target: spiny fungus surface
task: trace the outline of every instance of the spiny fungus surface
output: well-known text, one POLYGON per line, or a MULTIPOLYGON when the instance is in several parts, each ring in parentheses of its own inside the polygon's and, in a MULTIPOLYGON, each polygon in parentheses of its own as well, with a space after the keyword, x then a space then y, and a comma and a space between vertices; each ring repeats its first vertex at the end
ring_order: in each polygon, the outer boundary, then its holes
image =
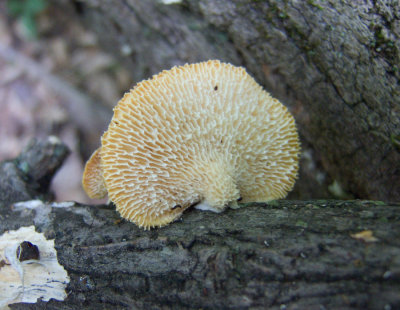
POLYGON ((228 205, 235 205, 237 200, 244 202, 272 200, 285 197, 293 186, 298 172, 299 140, 294 119, 285 106, 268 94, 243 68, 216 61, 209 61, 172 68, 138 84, 122 98, 114 110, 114 115, 108 128, 101 140, 102 144, 87 163, 82 184, 90 197, 99 198, 107 193, 122 216, 145 228, 165 225, 176 219, 191 205, 201 202, 201 208, 220 212, 228 205))

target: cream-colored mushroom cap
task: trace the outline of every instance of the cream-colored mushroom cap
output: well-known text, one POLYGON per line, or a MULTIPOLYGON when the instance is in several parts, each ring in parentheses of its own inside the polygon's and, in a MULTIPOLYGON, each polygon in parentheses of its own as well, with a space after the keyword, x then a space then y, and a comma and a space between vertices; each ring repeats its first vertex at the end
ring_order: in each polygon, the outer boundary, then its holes
POLYGON ((87 163, 83 182, 86 192, 92 197, 98 197, 107 192, 122 216, 145 228, 165 225, 178 218, 186 208, 199 202, 202 209, 208 209, 218 212, 241 198, 243 202, 262 201, 283 198, 293 187, 298 172, 299 141, 294 119, 285 106, 271 96, 242 68, 217 61, 209 61, 172 68, 140 83, 122 98, 114 110, 114 114, 108 129, 103 135, 101 146, 87 163))

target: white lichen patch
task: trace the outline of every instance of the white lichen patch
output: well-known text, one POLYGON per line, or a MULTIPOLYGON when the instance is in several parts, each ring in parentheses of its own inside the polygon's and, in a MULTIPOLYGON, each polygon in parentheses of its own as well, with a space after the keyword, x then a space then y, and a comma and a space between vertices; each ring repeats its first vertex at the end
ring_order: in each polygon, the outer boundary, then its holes
POLYGON ((28 227, 21 227, 20 229, 6 232, 0 236, 0 309, 6 309, 7 305, 20 302, 31 303, 35 303, 39 298, 44 301, 48 301, 52 298, 58 300, 64 300, 67 296, 65 289, 69 281, 68 275, 64 268, 58 263, 56 251, 54 247, 54 240, 47 240, 43 234, 36 232, 33 225, 28 227), (38 247, 39 253, 39 259, 31 259, 20 262, 17 256, 17 248, 23 241, 27 241, 38 247))
POLYGON ((48 140, 51 144, 55 145, 60 144, 63 142, 56 136, 49 136, 48 140))
POLYGON ((220 213, 225 209, 218 208, 220 209, 217 209, 212 206, 206 202, 201 202, 197 204, 194 207, 199 210, 206 211, 211 211, 216 213, 220 213))
POLYGON ((47 227, 50 222, 49 216, 53 208, 64 208, 73 213, 78 214, 83 216, 83 219, 86 224, 94 226, 100 226, 104 224, 100 221, 93 218, 90 213, 87 209, 80 207, 76 207, 74 202, 63 202, 55 203, 57 202, 50 203, 46 203, 40 200, 33 200, 29 201, 26 201, 15 203, 12 210, 20 212, 22 216, 27 215, 25 216, 30 216, 30 210, 35 210, 35 215, 33 219, 35 226, 47 227))
POLYGON ((28 216, 32 215, 31 210, 35 210, 35 215, 33 219, 35 226, 39 226, 46 225, 49 221, 49 215, 51 211, 51 207, 40 200, 33 200, 29 201, 25 201, 13 204, 13 210, 15 211, 19 211, 24 216, 28 216))
POLYGON ((179 4, 183 1, 181 0, 160 0, 158 1, 166 5, 177 4, 179 4))

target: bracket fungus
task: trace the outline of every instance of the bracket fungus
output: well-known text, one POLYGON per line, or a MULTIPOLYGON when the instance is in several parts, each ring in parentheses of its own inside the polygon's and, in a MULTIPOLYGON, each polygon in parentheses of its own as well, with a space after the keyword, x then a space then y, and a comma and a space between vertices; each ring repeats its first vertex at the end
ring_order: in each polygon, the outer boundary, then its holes
POLYGON ((206 62, 175 67, 138 84, 122 98, 114 109, 114 114, 108 129, 102 136, 100 148, 96 150, 87 163, 83 177, 83 187, 90 198, 101 198, 107 194, 123 217, 145 228, 165 225, 180 217, 183 211, 198 202, 199 208, 220 212, 229 205, 234 207, 238 200, 245 202, 266 201, 285 197, 292 188, 298 173, 299 141, 294 119, 285 106, 270 96, 243 68, 213 60, 206 62))

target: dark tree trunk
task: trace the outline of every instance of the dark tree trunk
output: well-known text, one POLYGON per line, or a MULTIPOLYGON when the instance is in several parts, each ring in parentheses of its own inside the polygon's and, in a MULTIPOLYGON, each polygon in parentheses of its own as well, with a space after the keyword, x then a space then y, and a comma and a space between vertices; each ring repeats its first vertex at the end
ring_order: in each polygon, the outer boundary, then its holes
MULTIPOLYGON (((105 206, 94 207, 78 205, 68 208, 53 208, 49 215, 49 222, 40 224, 36 220, 36 229, 55 239, 59 262, 68 271, 71 281, 67 289, 69 295, 64 302, 53 301, 34 304, 13 304, 12 309, 192 309, 400 309, 400 246, 399 205, 379 203, 368 201, 278 201, 270 204, 252 204, 237 210, 229 210, 221 214, 192 210, 185 213, 181 220, 161 229, 143 231, 131 223, 121 220, 114 208, 105 206), (370 229, 376 239, 357 239, 354 234, 370 229)), ((8 221, 0 223, 0 232, 12 228, 34 224, 34 211, 11 211, 4 208, 0 212, 0 217, 6 217, 8 221)))
POLYGON ((395 201, 400 200, 400 93, 399 89, 400 65, 400 6, 399 2, 371 1, 283 1, 213 0, 183 1, 177 4, 167 5, 163 1, 107 0, 85 0, 80 8, 84 18, 90 27, 97 31, 103 44, 122 60, 137 81, 148 78, 153 74, 174 65, 216 58, 246 67, 249 72, 275 96, 288 105, 295 116, 303 139, 303 161, 300 179, 297 186, 297 197, 305 198, 326 196, 326 182, 336 181, 347 191, 358 197, 395 201), (328 173, 328 177, 321 181, 321 173, 315 165, 315 158, 320 158, 323 167, 328 173))

